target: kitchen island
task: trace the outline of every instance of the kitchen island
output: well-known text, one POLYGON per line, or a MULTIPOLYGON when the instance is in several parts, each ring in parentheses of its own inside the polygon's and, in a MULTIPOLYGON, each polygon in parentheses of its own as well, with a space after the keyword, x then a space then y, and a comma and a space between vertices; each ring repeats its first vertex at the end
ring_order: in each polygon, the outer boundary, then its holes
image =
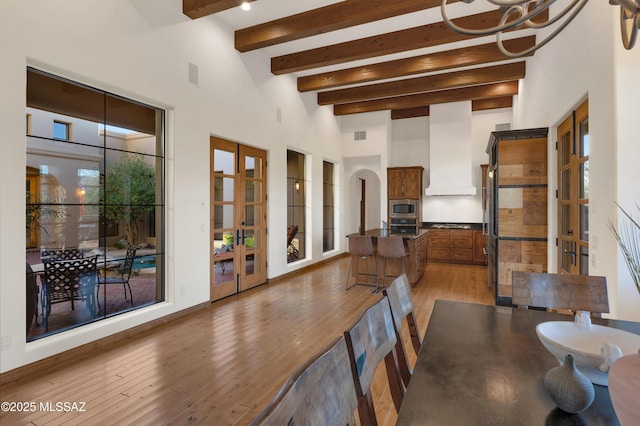
MULTIPOLYGON (((417 234, 399 234, 383 233, 383 229, 372 229, 365 231, 365 235, 370 235, 372 238, 374 249, 377 245, 377 238, 385 236, 393 236, 402 237, 407 255, 406 260, 406 271, 408 279, 412 286, 416 284, 423 274, 427 263, 427 238, 428 230, 420 228, 417 234)), ((386 269, 387 275, 401 275, 401 264, 400 260, 387 260, 386 269)), ((378 258, 378 263, 380 274, 382 271, 382 259, 378 258)), ((356 233, 348 235, 361 235, 356 233)))

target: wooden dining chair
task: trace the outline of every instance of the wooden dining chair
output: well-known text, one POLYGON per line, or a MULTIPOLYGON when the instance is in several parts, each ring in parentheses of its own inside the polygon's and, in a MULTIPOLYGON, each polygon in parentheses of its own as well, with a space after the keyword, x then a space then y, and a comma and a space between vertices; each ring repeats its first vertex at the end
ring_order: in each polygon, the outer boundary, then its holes
POLYGON ((565 309, 573 311, 588 311, 595 314, 608 313, 609 308, 606 277, 594 276, 513 271, 512 276, 512 304, 522 308, 533 307, 552 309, 565 309))
POLYGON ((388 287, 383 290, 383 294, 387 297, 391 310, 397 339, 396 348, 401 377, 406 388, 413 373, 412 369, 407 358, 406 349, 402 336, 402 326, 406 317, 410 337, 414 351, 417 357, 422 345, 422 338, 417 326, 417 322, 414 312, 414 306, 411 294, 410 286, 406 274, 402 274, 393 281, 388 287))
POLYGON ((341 336, 333 342, 294 373, 283 386, 271 403, 258 415, 251 425, 315 425, 319 426, 330 425, 355 425, 355 413, 358 404, 353 381, 351 377, 349 358, 345 339, 341 336))
POLYGON ((404 397, 404 390, 399 370, 396 348, 396 334, 394 329, 393 320, 388 300, 384 297, 366 310, 353 326, 344 332, 348 350, 351 367, 351 371, 358 401, 358 409, 360 424, 364 426, 377 424, 371 390, 374 374, 379 364, 384 360, 390 392, 397 413, 404 397))

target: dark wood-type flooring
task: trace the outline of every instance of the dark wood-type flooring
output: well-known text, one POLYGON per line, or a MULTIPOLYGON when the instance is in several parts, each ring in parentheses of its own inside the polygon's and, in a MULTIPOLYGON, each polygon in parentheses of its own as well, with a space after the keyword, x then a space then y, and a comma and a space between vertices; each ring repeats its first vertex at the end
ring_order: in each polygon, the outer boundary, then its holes
MULTIPOLYGON (((208 307, 151 330, 136 335, 105 350, 97 349, 69 362, 61 362, 47 371, 33 371, 17 380, 2 384, 0 396, 1 401, 66 402, 85 402, 85 412, 54 412, 0 413, 0 424, 15 425, 133 424, 137 425, 200 424, 214 425, 248 424, 274 396, 283 383, 300 365, 338 336, 356 320, 362 311, 382 296, 370 293, 370 288, 358 286, 345 292, 344 287, 349 258, 342 258, 215 303, 208 307)), ((424 334, 435 300, 444 299, 493 304, 492 294, 487 287, 486 267, 431 263, 413 291, 420 332, 424 334)), ((377 370, 373 388, 375 405, 380 425, 394 425, 396 418, 383 367, 377 370)), ((416 359, 410 349, 411 363, 416 359)))

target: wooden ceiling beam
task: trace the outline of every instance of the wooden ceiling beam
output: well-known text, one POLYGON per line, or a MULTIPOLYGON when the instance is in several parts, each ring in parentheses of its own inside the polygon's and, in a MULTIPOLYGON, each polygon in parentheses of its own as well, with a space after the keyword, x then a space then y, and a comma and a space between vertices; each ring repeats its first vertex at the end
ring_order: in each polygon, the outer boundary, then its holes
POLYGON ((503 108, 511 108, 513 105, 513 95, 508 96, 493 98, 482 99, 472 100, 472 111, 479 111, 496 109, 503 108))
POLYGON ((240 6, 243 2, 252 2, 256 0, 183 0, 183 13, 192 19, 195 19, 213 14, 229 9, 240 6))
POLYGON ((376 21, 422 10, 441 6, 441 0, 347 0, 341 2, 235 31, 235 48, 241 52, 245 52, 303 38, 376 21))
POLYGON ((412 118, 429 116, 430 112, 429 106, 421 106, 419 107, 408 108, 402 109, 397 109, 391 110, 391 118, 392 120, 412 118))
MULTIPOLYGON (((290 54, 271 58, 271 72, 277 75, 311 69, 324 66, 332 65, 406 51, 420 48, 424 48, 472 38, 456 32, 448 28, 443 21, 431 24, 392 32, 290 54)), ((497 25, 503 14, 496 10, 458 18, 454 20, 458 25, 469 28, 484 28, 497 25)), ((540 19, 549 19, 545 16, 540 19)))
POLYGON ((440 74, 361 86, 318 93, 318 104, 323 105, 349 103, 372 99, 386 98, 415 93, 421 93, 466 86, 471 86, 517 80, 525 77, 525 61, 518 62, 440 74))
MULTIPOLYGON (((477 65, 511 59, 500 52, 496 43, 491 43, 438 52, 430 54, 384 62, 374 64, 301 77, 297 79, 298 91, 303 92, 320 90, 347 85, 364 83, 371 81, 403 77, 415 74, 433 72, 452 68, 477 65)), ((535 36, 529 36, 505 41, 505 46, 511 51, 522 51, 531 47, 535 44, 535 36)))
MULTIPOLYGON (((509 108, 513 106, 513 96, 503 96, 505 97, 473 100, 472 103, 472 111, 479 111, 503 108, 509 108)), ((391 110, 391 120, 412 118, 429 116, 430 112, 429 106, 423 106, 419 107, 409 108, 403 109, 391 110)))
POLYGON ((403 109, 424 106, 441 103, 453 102, 465 100, 475 100, 501 97, 514 95, 518 93, 518 81, 507 82, 445 90, 382 99, 378 99, 344 104, 334 105, 334 115, 338 116, 352 114, 385 110, 403 109))

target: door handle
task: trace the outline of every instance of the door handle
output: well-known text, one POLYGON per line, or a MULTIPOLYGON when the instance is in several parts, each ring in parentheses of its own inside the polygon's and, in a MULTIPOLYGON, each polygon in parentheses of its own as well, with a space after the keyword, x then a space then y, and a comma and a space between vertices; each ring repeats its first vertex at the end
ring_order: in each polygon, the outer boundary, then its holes
POLYGON ((240 244, 240 231, 238 228, 236 231, 236 246, 240 244))
POLYGON ((242 232, 242 245, 245 245, 245 230, 243 227, 242 232))

